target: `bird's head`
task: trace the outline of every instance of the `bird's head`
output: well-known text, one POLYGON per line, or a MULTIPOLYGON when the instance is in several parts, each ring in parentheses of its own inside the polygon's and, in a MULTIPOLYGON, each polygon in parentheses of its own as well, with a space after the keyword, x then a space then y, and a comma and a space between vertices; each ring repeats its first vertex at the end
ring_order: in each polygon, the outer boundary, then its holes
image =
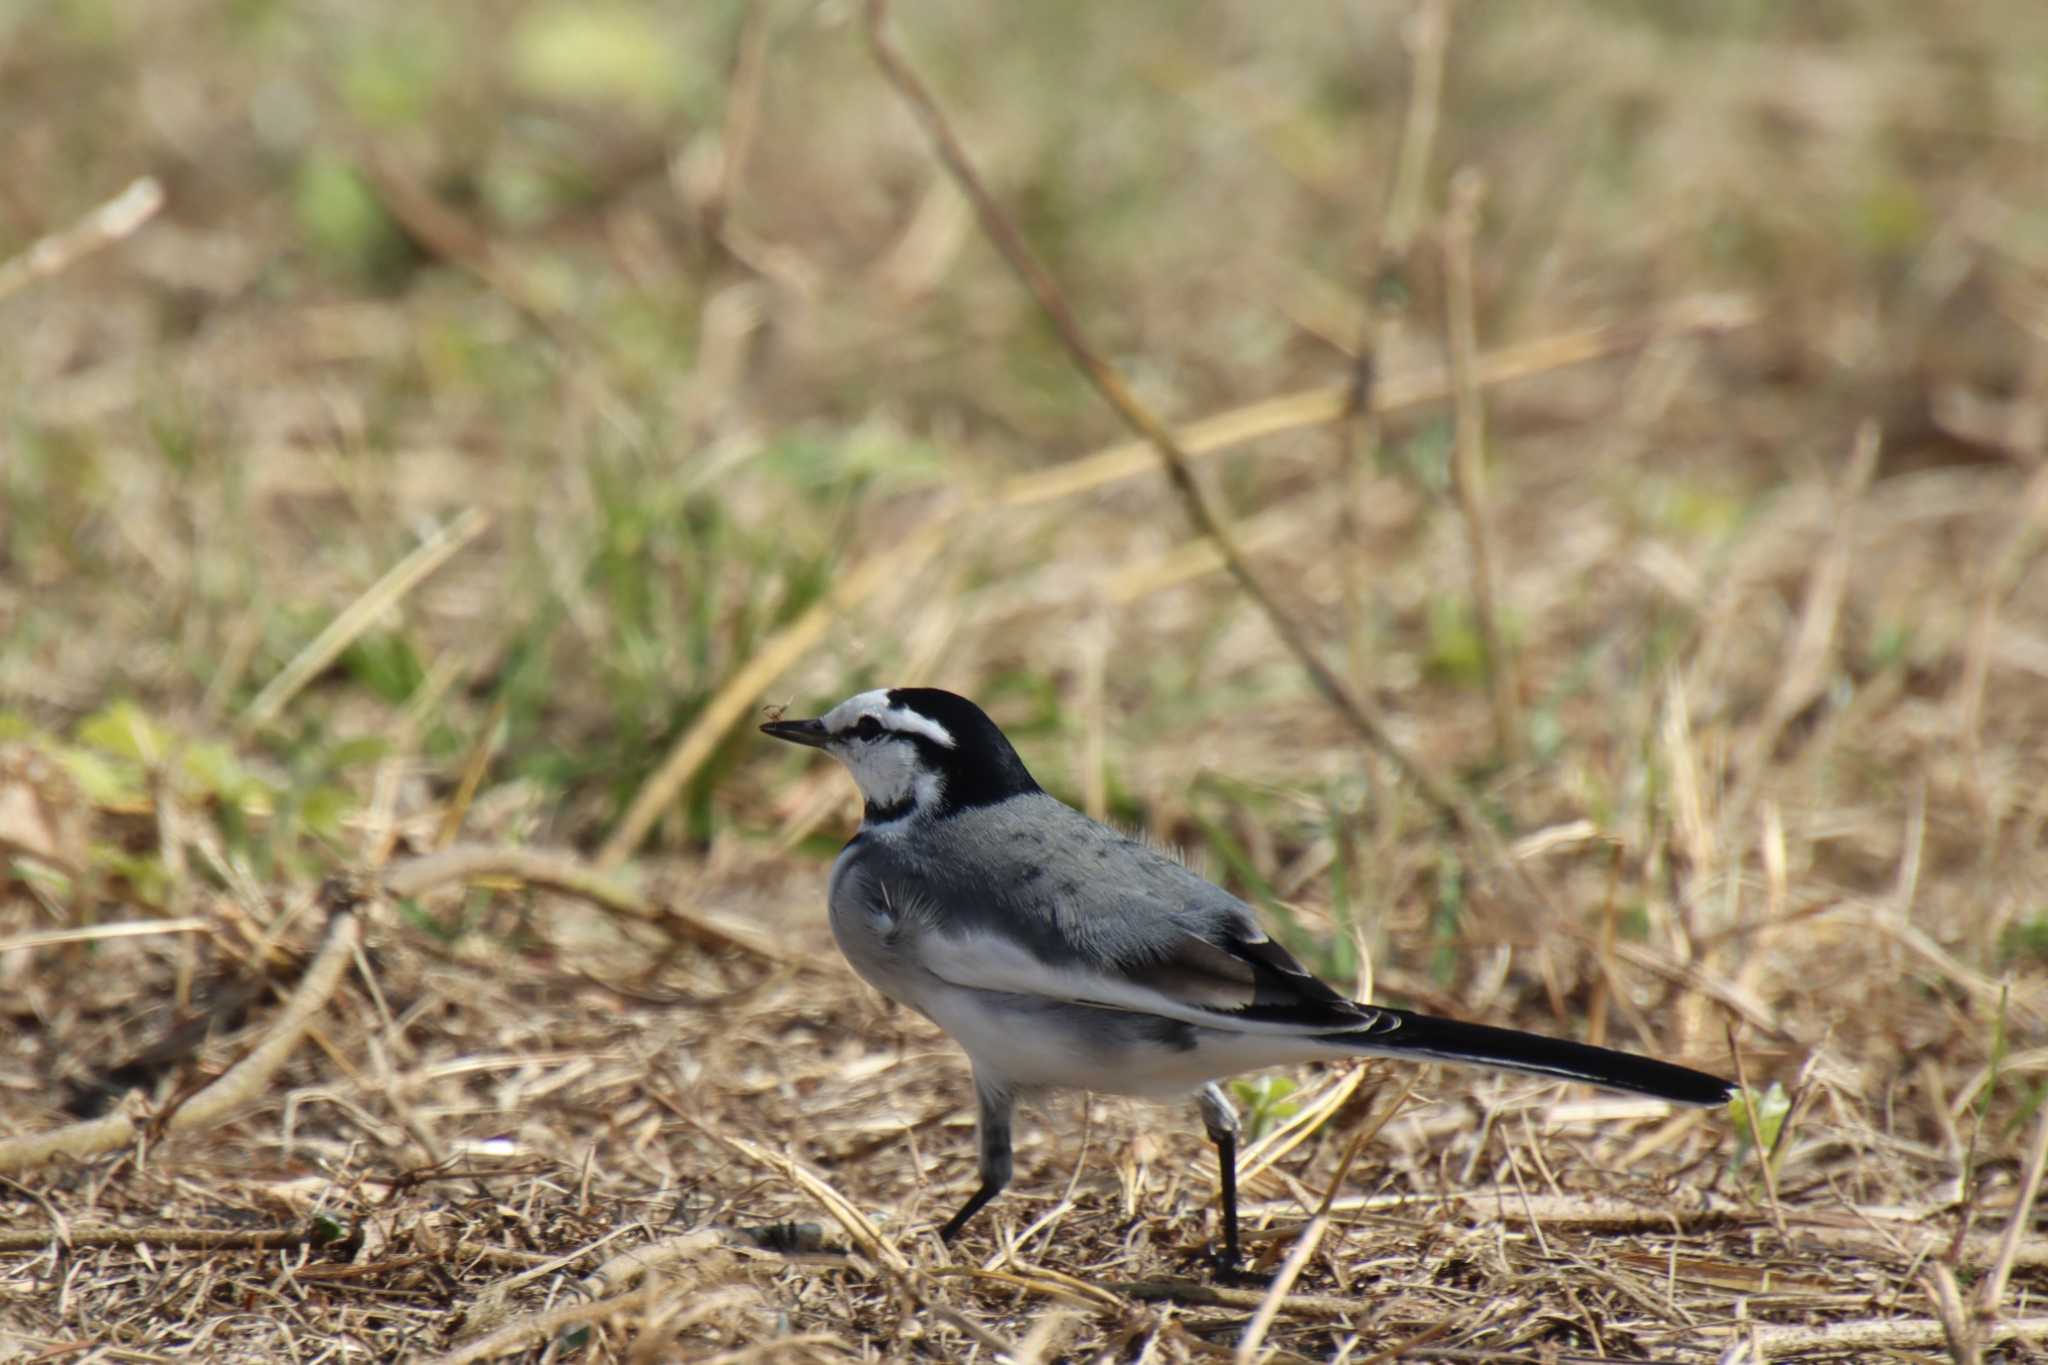
POLYGON ((867 824, 880 824, 912 816, 942 817, 1039 789, 1008 740, 976 704, 951 692, 926 688, 893 688, 857 693, 815 719, 770 721, 760 728, 773 737, 825 750, 847 767, 865 799, 867 824))

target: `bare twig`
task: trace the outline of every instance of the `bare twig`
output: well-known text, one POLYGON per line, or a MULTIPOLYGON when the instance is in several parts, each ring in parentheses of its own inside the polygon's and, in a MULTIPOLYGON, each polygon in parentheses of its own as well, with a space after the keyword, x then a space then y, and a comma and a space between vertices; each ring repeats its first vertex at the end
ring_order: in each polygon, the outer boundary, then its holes
POLYGON ((697 1123, 699 1130, 753 1164, 773 1170, 812 1198, 818 1201, 870 1258, 895 1275, 909 1277, 913 1266, 894 1245, 884 1238, 864 1214, 829 1183, 801 1163, 743 1138, 697 1123))
MULTIPOLYGON (((205 1129, 252 1100, 290 1056, 317 1015, 331 999, 354 953, 359 932, 358 893, 340 883, 331 883, 322 896, 331 912, 326 941, 262 1042, 214 1082, 184 1102, 163 1123, 168 1132, 187 1132, 205 1129)), ((42 1133, 0 1141, 0 1173, 30 1168, 58 1155, 82 1157, 112 1150, 132 1140, 139 1128, 136 1116, 124 1112, 42 1133)))
POLYGON ((1473 603, 1484 654, 1484 668, 1493 707, 1497 745, 1504 758, 1513 762, 1521 757, 1522 745, 1515 669, 1506 646, 1497 607, 1495 553, 1485 490, 1486 436, 1484 410, 1476 373, 1477 346, 1472 254, 1484 184, 1476 170, 1467 167, 1453 177, 1450 207, 1441 237, 1446 281, 1445 305, 1455 396, 1453 483, 1471 557, 1473 603))
POLYGON ((1930 1266, 1921 1283, 1933 1305, 1952 1358, 1957 1365, 1981 1365, 1983 1343, 1977 1325, 1964 1307, 1959 1286, 1951 1269, 1945 1264, 1937 1262, 1930 1266))
POLYGON ((0 939, 0 953, 72 943, 135 937, 206 932, 213 927, 212 921, 198 917, 184 917, 174 919, 133 921, 89 926, 71 929, 41 931, 0 939))
POLYGON ((667 1288, 655 1282, 612 1298, 592 1302, 576 1301, 522 1317, 470 1341, 434 1359, 434 1365, 466 1365, 508 1354, 535 1340, 550 1337, 567 1327, 604 1320, 648 1309, 667 1288))
MULTIPOLYGON (((1137 1301, 1167 1301, 1254 1311, 1265 1300, 1266 1292, 1182 1279, 1159 1279, 1138 1281, 1100 1281, 1101 1287, 1137 1301)), ((1359 1312, 1359 1302, 1355 1299, 1332 1295, 1289 1294, 1282 1306, 1287 1313, 1312 1317, 1346 1317, 1359 1312)))
MULTIPOLYGON (((1941 1345, 1946 1339, 1944 1323, 1930 1319, 1887 1319, 1840 1322, 1816 1325, 1755 1326, 1753 1339, 1768 1359, 1782 1359, 1797 1352, 1836 1358, 1848 1352, 1897 1350, 1941 1345)), ((1986 1330, 1986 1345, 2010 1342, 2037 1342, 2048 1338, 2048 1316, 2002 1322, 1986 1330)))
POLYGON ((2034 1128, 2014 1206, 1999 1245, 1998 1255, 1989 1273, 1979 1287, 1976 1309, 1981 1316, 1989 1317, 1997 1313, 2004 1299, 2010 1272, 2032 1222, 2032 1209, 2043 1179, 2044 1164, 2048 1164, 2048 1106, 2035 1115, 2034 1128))
POLYGON ((876 61, 925 131, 943 165, 974 206, 983 231, 1032 294, 1071 358, 1117 414, 1153 448, 1196 529, 1215 542, 1232 574, 1321 692, 1360 738, 1383 754, 1500 869, 1513 868, 1492 829, 1453 784, 1394 737, 1375 705, 1357 694, 1322 661, 1306 630, 1257 575, 1194 476, 1188 457, 1171 430, 1134 396, 1122 377, 1088 341, 1061 291, 974 169, 934 96, 896 48, 887 30, 888 0, 868 0, 867 33, 876 61))
POLYGON ((1744 1058, 1737 1043, 1734 1025, 1727 1024, 1727 1040, 1741 1092, 1747 1128, 1763 1177, 1773 1223, 1780 1237, 1786 1236, 1786 1221, 1778 1196, 1774 1164, 1771 1159, 1773 1145, 1764 1141, 1757 1112, 1759 1095, 1750 1084, 1744 1058))
POLYGON ((771 962, 789 962, 790 957, 764 938, 738 926, 723 924, 674 906, 656 904, 572 856, 512 847, 457 846, 401 863, 384 873, 385 888, 394 896, 412 897, 445 883, 495 877, 514 879, 584 899, 609 913, 653 926, 675 937, 719 949, 735 949, 771 962))
MULTIPOLYGON (((1758 319, 1757 309, 1744 301, 1714 294, 1685 298, 1650 324, 1616 323, 1550 335, 1485 353, 1477 363, 1477 382, 1484 388, 1515 382, 1634 349, 1664 336, 1694 332, 1716 333, 1748 326, 1758 319)), ((1177 433, 1181 451, 1190 458, 1214 454, 1257 439, 1331 422, 1359 405, 1355 381, 1303 389, 1227 410, 1188 424, 1177 433)), ((1118 442, 1049 468, 1011 476, 998 487, 997 500, 1008 506, 1027 506, 1077 495, 1157 469, 1160 457, 1146 440, 1118 442)), ((1381 415, 1449 398, 1454 390, 1448 365, 1372 378, 1368 410, 1381 415)))
POLYGON ((2041 463, 2033 472, 2016 501, 2016 510, 2009 531, 1984 566, 1976 592, 1962 666, 1953 694, 1956 726, 1967 753, 1976 754, 1981 746, 1981 714, 2000 604, 2009 593, 2026 563, 2025 546, 2048 511, 2048 462, 2041 463))
POLYGON ((1450 0, 1418 0, 1401 33, 1409 57, 1410 85, 1399 152, 1381 236, 1382 260, 1404 258, 1420 230, 1426 189, 1441 113, 1444 72, 1450 27, 1450 0))
POLYGON ((236 1250, 275 1250, 328 1245, 337 1239, 318 1225, 271 1229, 201 1229, 172 1225, 150 1225, 134 1227, 72 1226, 62 1229, 0 1229, 0 1252, 34 1251, 57 1239, 73 1249, 100 1247, 170 1249, 209 1251, 236 1250))
POLYGON ((1343 411, 1333 425, 1343 486, 1339 530, 1346 548, 1342 576, 1353 680, 1366 677, 1363 530, 1359 514, 1366 468, 1380 444, 1385 386, 1379 368, 1395 350, 1410 291, 1405 275, 1422 216, 1423 198, 1441 113, 1444 66, 1450 22, 1449 0, 1419 0, 1401 31, 1409 59, 1410 85, 1393 180, 1367 280, 1361 343, 1343 411))
POLYGON ((161 184, 154 176, 142 176, 70 227, 39 239, 21 253, 0 263, 0 300, 36 281, 57 275, 85 257, 128 238, 157 214, 166 199, 161 184))
POLYGON ((1261 1344, 1303 1269, 1319 1247, 1330 1225, 1332 1204, 1359 1153, 1405 1105, 1414 1087, 1413 1079, 1370 1125, 1361 1126, 1348 1144, 1314 1214, 1292 1247, 1241 1337, 1235 1355, 1236 1365, 1251 1365, 1257 1358, 1261 1344))

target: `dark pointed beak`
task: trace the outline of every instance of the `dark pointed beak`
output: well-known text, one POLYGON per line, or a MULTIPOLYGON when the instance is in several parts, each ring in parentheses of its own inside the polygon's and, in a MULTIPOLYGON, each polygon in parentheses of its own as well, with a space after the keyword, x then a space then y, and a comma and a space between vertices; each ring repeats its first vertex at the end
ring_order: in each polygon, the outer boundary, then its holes
POLYGON ((781 720, 764 723, 760 728, 764 733, 776 738, 805 746, 823 748, 829 742, 829 735, 822 721, 818 719, 787 721, 781 720))

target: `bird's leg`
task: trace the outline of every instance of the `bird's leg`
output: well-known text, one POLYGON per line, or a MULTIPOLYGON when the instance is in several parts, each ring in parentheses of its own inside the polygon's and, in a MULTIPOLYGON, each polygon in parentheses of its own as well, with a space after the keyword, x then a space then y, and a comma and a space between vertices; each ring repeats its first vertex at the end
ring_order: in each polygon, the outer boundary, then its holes
POLYGON ((976 1085, 979 1104, 977 1129, 981 1183, 977 1191, 940 1231, 941 1240, 950 1242, 962 1229, 969 1219, 1007 1186, 1013 1173, 1012 1128, 1013 1097, 1007 1090, 987 1085, 977 1078, 976 1085))
POLYGON ((1219 1162, 1224 1246, 1218 1261, 1219 1269, 1227 1276, 1236 1274, 1240 1261, 1236 1179, 1237 1144, 1241 1129, 1236 1109, 1219 1086, 1212 1082, 1200 1092, 1198 1102, 1208 1137, 1216 1146, 1219 1162))

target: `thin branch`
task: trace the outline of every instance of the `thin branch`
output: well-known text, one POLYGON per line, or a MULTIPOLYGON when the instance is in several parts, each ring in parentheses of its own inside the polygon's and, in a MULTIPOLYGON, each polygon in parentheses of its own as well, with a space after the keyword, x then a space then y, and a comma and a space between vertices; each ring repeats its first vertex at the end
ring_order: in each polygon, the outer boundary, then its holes
MULTIPOLYGON (((983 230, 1040 306, 1070 357, 1122 420, 1150 444, 1197 531, 1214 541, 1234 578, 1262 612, 1313 683, 1361 739, 1380 752, 1499 869, 1515 868, 1497 837, 1477 810, 1449 781, 1395 738, 1375 705, 1353 691, 1319 656, 1304 627, 1258 576, 1193 475, 1188 456, 1171 430, 1133 394, 1121 375, 1090 343, 1055 281, 1039 261, 1007 212, 998 204, 967 157, 936 99, 896 48, 887 30, 888 0, 868 0, 866 28, 876 63, 904 100, 930 140, 939 159, 974 207, 983 230)), ((1527 881, 1526 869, 1512 874, 1527 881)))
POLYGON ((669 1287, 657 1282, 612 1298, 592 1302, 576 1301, 519 1318, 434 1359, 434 1365, 466 1365, 507 1355, 535 1341, 553 1337, 565 1327, 598 1322, 650 1307, 669 1287))
POLYGON ((1727 1039, 1743 1101, 1743 1108, 1749 1136, 1762 1172, 1773 1224, 1781 1238, 1787 1235, 1786 1221, 1778 1195, 1775 1171, 1771 1156, 1773 1145, 1764 1141, 1757 1111, 1760 1094, 1751 1087, 1743 1056, 1737 1043, 1734 1024, 1727 1024, 1727 1039))
POLYGON ((111 939, 211 931, 214 926, 212 921, 197 917, 182 917, 173 919, 129 921, 69 929, 41 931, 0 939, 0 953, 78 942, 93 942, 111 939))
POLYGON ((319 1224, 277 1229, 198 1229, 180 1226, 155 1224, 135 1227, 97 1226, 0 1230, 0 1252, 36 1251, 57 1240, 70 1248, 135 1248, 145 1246, 153 1250, 172 1249, 207 1251, 240 1250, 272 1250, 329 1246, 341 1239, 319 1224))
POLYGON ((1981 1365, 1983 1344, 1975 1325, 1963 1304, 1960 1289, 1953 1272, 1946 1264, 1934 1262, 1920 1282, 1935 1309, 1942 1332, 1956 1365, 1981 1365))
POLYGON ((818 1201, 867 1255, 893 1275, 907 1279, 914 1274, 910 1261, 876 1229, 873 1223, 855 1205, 820 1176, 792 1158, 685 1116, 698 1130, 749 1162, 773 1170, 810 1197, 818 1201))
POLYGON ((1399 1113, 1414 1090, 1413 1079, 1370 1125, 1361 1126, 1346 1147, 1314 1215, 1290 1251, 1240 1339, 1235 1355, 1235 1365, 1253 1365, 1266 1335, 1284 1305, 1287 1296, 1326 1235, 1331 1222, 1333 1201, 1361 1150, 1399 1113))
POLYGON ((0 300, 36 281, 57 275, 85 257, 113 245, 134 234, 161 210, 165 197, 161 184, 154 176, 143 176, 68 228, 39 239, 18 255, 0 262, 0 300))
MULTIPOLYGON (((360 929, 357 907, 363 899, 355 889, 337 880, 323 889, 322 899, 331 913, 326 940, 263 1041, 219 1078, 170 1113, 162 1125, 167 1132, 189 1132, 211 1127, 227 1115, 252 1101, 292 1054, 317 1015, 331 999, 353 957, 360 929)), ((85 1157, 116 1149, 132 1140, 142 1126, 134 1113, 123 1112, 41 1133, 0 1141, 0 1173, 30 1168, 59 1155, 85 1157)))
POLYGON ((1343 410, 1333 425, 1342 484, 1339 527, 1344 546, 1342 584, 1353 679, 1366 676, 1364 617, 1365 537, 1360 515, 1365 470, 1382 441, 1382 363, 1394 352, 1410 292, 1406 278, 1413 242, 1421 220, 1423 195, 1440 121, 1444 65, 1449 29, 1449 0, 1419 0, 1401 32, 1409 60, 1410 81, 1393 181, 1366 279, 1365 310, 1359 349, 1343 410))
POLYGON ((2048 1107, 2037 1113, 2024 1171, 2012 1212, 2000 1242, 1996 1261, 1979 1288, 1977 1311, 1987 1317, 1996 1314, 2003 1300, 2010 1272, 2031 1224, 2032 1209, 2043 1179, 2044 1165, 2048 1165, 2048 1107))
POLYGON ((461 845, 399 863, 384 874, 384 886, 393 897, 412 897, 449 882, 467 882, 485 878, 508 878, 543 887, 590 902, 610 914, 649 925, 674 937, 717 949, 736 949, 767 961, 785 963, 793 960, 769 941, 737 926, 726 925, 672 906, 658 905, 575 857, 515 847, 490 847, 461 845))
POLYGON ((1423 201, 1441 113, 1443 80, 1450 25, 1449 0, 1420 0, 1403 27, 1402 39, 1409 55, 1412 76, 1389 207, 1382 224, 1382 261, 1405 257, 1420 229, 1423 201))
POLYGON ((1477 380, 1476 308, 1472 267, 1472 249, 1484 187, 1477 171, 1466 167, 1453 178, 1450 209, 1441 238, 1446 281, 1445 304, 1454 387, 1453 485, 1465 529, 1471 560, 1473 604, 1484 654, 1484 670, 1493 707, 1497 745, 1504 759, 1517 762, 1523 751, 1514 663, 1506 646, 1497 604, 1495 554, 1485 491, 1486 432, 1484 407, 1477 380))
MULTIPOLYGON (((1178 433, 1179 448, 1191 458, 1214 454, 1248 442, 1334 421, 1365 402, 1375 416, 1448 399, 1454 391, 1449 366, 1436 366, 1391 375, 1372 374, 1369 394, 1360 396, 1356 380, 1301 389, 1209 415, 1187 424, 1178 433)), ((1561 332, 1489 351, 1478 359, 1477 382, 1485 388, 1519 381, 1626 352, 1673 336, 1723 333, 1753 325, 1760 314, 1747 302, 1724 295, 1703 294, 1684 298, 1650 322, 1619 322, 1561 332)), ((997 500, 1007 506, 1028 506, 1074 496, 1156 469, 1159 458, 1147 441, 1127 439, 1050 467, 1009 477, 998 486, 997 500)))

